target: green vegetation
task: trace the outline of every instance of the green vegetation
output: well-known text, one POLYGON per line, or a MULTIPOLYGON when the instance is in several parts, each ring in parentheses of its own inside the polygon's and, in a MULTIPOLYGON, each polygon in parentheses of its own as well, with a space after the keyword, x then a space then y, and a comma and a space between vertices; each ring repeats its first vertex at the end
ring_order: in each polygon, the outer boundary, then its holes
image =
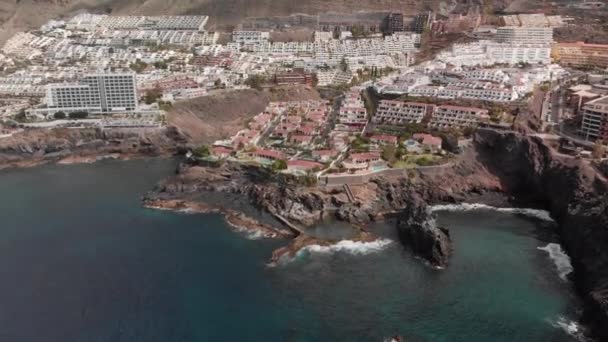
POLYGON ((390 165, 394 164, 397 160, 396 154, 397 150, 397 149, 394 145, 390 144, 388 144, 383 148, 381 156, 383 160, 387 161, 390 165))
POLYGON ((172 107, 172 103, 168 101, 158 101, 159 109, 160 109, 164 111, 169 111, 172 107))
POLYGON ((147 68, 148 64, 138 59, 137 59, 135 63, 130 64, 129 68, 137 73, 141 73, 147 68))
POLYGON ((84 119, 88 117, 88 112, 82 111, 75 111, 77 112, 73 112, 69 113, 68 117, 71 119, 84 119))
POLYGON ((25 110, 21 109, 15 116, 14 119, 16 122, 23 123, 27 121, 27 116, 25 110))
POLYGON ((260 75, 251 75, 244 81, 245 85, 257 90, 262 90, 262 88, 263 84, 267 82, 267 80, 264 76, 260 75))
POLYGON ((193 151, 194 156, 198 158, 204 158, 209 157, 211 153, 209 147, 206 145, 201 145, 193 151))
POLYGON ((274 171, 278 171, 287 169, 287 162, 284 160, 276 160, 272 163, 271 167, 274 171))
POLYGON ((53 117, 57 120, 62 120, 67 118, 67 117, 66 113, 65 113, 61 111, 54 113, 53 117))
POLYGON ((149 105, 153 103, 157 102, 157 100, 161 98, 162 94, 162 90, 158 87, 153 89, 147 90, 144 96, 144 102, 149 105))
POLYGON ((369 147, 370 141, 367 137, 358 136, 351 142, 351 147, 354 152, 367 152, 369 151, 369 147))

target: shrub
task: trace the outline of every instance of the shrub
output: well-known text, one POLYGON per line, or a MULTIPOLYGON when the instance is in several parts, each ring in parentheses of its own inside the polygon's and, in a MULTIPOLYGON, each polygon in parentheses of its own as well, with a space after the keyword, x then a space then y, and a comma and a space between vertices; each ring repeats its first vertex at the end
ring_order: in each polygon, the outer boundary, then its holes
POLYGON ((59 120, 66 119, 67 117, 66 113, 60 111, 55 113, 54 113, 53 117, 55 118, 53 119, 59 120))

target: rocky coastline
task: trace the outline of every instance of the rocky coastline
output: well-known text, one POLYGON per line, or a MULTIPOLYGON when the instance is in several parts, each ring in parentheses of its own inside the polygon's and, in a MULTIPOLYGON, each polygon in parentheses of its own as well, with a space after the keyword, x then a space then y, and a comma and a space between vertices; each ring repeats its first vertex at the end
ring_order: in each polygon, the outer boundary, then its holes
MULTIPOLYGON (((448 263, 451 247, 447 229, 425 227, 423 223, 429 219, 424 208, 427 204, 464 203, 480 203, 495 206, 522 206, 548 210, 559 226, 558 231, 564 246, 573 260, 575 271, 573 281, 586 303, 585 321, 601 339, 608 339, 608 253, 603 250, 608 244, 608 208, 606 179, 590 162, 559 154, 538 137, 516 133, 481 129, 475 134, 473 147, 464 152, 452 167, 440 173, 428 174, 418 171, 408 177, 391 179, 377 178, 364 185, 352 185, 351 190, 355 198, 352 202, 341 187, 328 188, 302 185, 296 179, 258 167, 226 163, 215 167, 192 164, 182 164, 174 176, 159 183, 155 189, 146 196, 145 201, 187 198, 204 191, 234 194, 245 198, 258 209, 279 216, 299 226, 309 227, 326 218, 331 217, 362 227, 387 215, 400 217, 401 240, 415 253, 436 266, 444 266, 448 263), (403 230, 407 225, 419 228, 403 230)), ((284 253, 289 254, 308 244, 330 243, 303 236, 296 239, 284 253)))
POLYGON ((188 144, 186 137, 176 127, 167 127, 165 128, 115 128, 111 129, 91 128, 57 128, 49 130, 45 129, 29 129, 6 138, 0 139, 0 169, 7 168, 21 168, 53 163, 66 164, 91 163, 105 159, 114 159, 125 160, 146 157, 166 157, 184 153, 188 144))

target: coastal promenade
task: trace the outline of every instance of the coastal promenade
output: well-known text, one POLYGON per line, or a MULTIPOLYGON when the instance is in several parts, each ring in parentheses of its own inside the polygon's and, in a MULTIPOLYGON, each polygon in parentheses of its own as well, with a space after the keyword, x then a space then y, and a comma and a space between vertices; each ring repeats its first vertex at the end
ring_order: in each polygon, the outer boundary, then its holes
POLYGON ((324 186, 339 186, 365 184, 374 178, 381 177, 391 178, 408 177, 408 173, 411 171, 417 172, 428 175, 436 175, 441 173, 445 170, 453 167, 454 163, 445 163, 447 164, 428 166, 419 166, 415 168, 401 169, 388 169, 377 171, 370 171, 353 174, 325 175, 319 178, 319 185, 324 186))

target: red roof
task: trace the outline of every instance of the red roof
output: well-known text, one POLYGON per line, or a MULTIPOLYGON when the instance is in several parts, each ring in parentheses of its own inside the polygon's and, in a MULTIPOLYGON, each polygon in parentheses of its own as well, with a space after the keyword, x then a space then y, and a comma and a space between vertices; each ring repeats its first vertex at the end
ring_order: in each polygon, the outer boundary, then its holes
POLYGON ((226 147, 220 146, 216 146, 212 147, 212 153, 218 155, 223 155, 230 154, 234 151, 231 149, 226 147))
POLYGON ((442 143, 442 139, 438 137, 435 137, 429 134, 421 133, 417 133, 413 135, 413 139, 416 140, 420 141, 424 145, 428 145, 441 147, 442 143))

